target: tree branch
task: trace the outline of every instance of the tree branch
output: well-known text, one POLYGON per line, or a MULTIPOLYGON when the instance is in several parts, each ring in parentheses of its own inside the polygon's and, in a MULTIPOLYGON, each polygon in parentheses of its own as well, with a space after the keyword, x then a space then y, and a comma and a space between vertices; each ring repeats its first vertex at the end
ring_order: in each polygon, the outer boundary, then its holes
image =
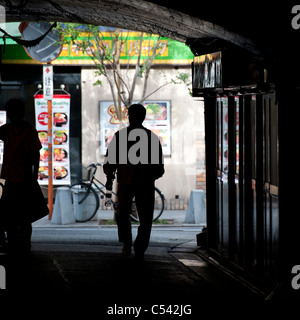
POLYGON ((157 49, 160 43, 160 36, 159 36, 156 43, 150 59, 150 60, 148 59, 146 67, 144 83, 143 88, 142 96, 141 100, 144 101, 145 99, 146 92, 147 88, 149 74, 155 58, 157 49))
POLYGON ((141 104, 150 96, 161 89, 162 88, 167 85, 171 84, 173 82, 168 82, 160 86, 154 90, 146 96, 142 97, 142 99, 140 101, 141 104))
POLYGON ((144 35, 143 31, 140 36, 139 47, 139 53, 138 58, 136 63, 134 76, 132 82, 131 89, 129 95, 129 106, 132 102, 134 93, 136 85, 137 78, 139 74, 140 70, 140 63, 142 52, 142 46, 144 35))

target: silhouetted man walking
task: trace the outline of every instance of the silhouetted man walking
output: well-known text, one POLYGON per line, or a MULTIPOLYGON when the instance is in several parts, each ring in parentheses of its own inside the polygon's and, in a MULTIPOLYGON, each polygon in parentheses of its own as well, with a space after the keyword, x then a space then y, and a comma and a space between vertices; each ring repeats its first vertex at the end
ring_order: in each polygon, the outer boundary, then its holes
POLYGON ((134 249, 136 258, 142 260, 149 243, 152 225, 154 206, 154 181, 164 175, 164 169, 162 149, 158 138, 154 133, 147 129, 142 124, 146 115, 146 110, 144 106, 140 104, 133 104, 128 108, 129 123, 129 127, 122 129, 115 134, 108 148, 105 161, 103 168, 107 178, 106 188, 111 189, 116 172, 117 176, 118 188, 117 192, 118 200, 118 207, 116 215, 118 230, 119 241, 123 243, 122 255, 127 256, 131 254, 132 241, 132 237, 130 216, 133 196, 135 199, 140 222, 137 236, 134 243, 134 249))

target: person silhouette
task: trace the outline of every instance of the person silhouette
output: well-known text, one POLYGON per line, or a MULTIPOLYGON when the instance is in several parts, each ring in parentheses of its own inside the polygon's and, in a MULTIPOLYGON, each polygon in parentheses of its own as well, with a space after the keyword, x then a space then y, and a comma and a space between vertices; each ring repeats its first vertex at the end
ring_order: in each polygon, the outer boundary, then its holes
POLYGON ((128 108, 129 126, 116 132, 107 149, 103 170, 107 178, 106 187, 108 190, 112 190, 112 184, 116 173, 118 186, 117 188, 118 206, 116 212, 116 217, 119 241, 123 243, 122 255, 127 256, 131 255, 132 241, 132 234, 130 217, 133 197, 135 197, 135 201, 139 217, 140 223, 134 245, 135 257, 139 260, 143 260, 144 254, 148 247, 151 233, 154 207, 154 190, 155 180, 159 179, 165 172, 164 168, 162 148, 158 136, 146 128, 142 124, 146 115, 146 110, 144 106, 140 104, 133 104, 128 108))
POLYGON ((4 152, 3 163, 0 177, 5 180, 4 190, 1 200, 1 210, 0 219, 1 228, 7 232, 8 249, 10 253, 29 253, 31 245, 31 237, 32 229, 30 217, 31 209, 34 204, 30 196, 31 186, 34 180, 37 181, 38 177, 39 162, 40 156, 39 151, 42 147, 36 129, 31 125, 23 120, 25 113, 25 105, 23 101, 18 99, 10 99, 4 106, 10 123, 6 123, 0 127, 0 138, 4 143, 4 152))

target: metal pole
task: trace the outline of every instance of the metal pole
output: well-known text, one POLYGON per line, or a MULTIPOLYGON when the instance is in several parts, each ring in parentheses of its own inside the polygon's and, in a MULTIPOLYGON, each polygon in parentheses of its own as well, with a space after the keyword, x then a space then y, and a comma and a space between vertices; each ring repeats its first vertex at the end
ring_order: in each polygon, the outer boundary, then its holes
POLYGON ((48 62, 46 66, 43 67, 43 95, 45 100, 47 100, 48 114, 48 201, 49 215, 48 217, 50 221, 52 217, 53 207, 53 147, 52 116, 52 110, 53 88, 53 67, 51 66, 51 62, 48 62))

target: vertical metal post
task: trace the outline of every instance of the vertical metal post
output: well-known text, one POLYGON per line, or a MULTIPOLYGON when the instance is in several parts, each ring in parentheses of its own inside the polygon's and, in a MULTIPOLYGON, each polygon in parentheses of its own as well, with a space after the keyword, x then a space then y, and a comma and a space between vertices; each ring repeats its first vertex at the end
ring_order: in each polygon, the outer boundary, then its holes
POLYGON ((51 66, 51 62, 47 62, 49 63, 43 67, 43 95, 45 100, 47 100, 48 114, 48 193, 49 221, 52 217, 53 207, 53 143, 52 120, 52 110, 53 88, 53 67, 51 66))

